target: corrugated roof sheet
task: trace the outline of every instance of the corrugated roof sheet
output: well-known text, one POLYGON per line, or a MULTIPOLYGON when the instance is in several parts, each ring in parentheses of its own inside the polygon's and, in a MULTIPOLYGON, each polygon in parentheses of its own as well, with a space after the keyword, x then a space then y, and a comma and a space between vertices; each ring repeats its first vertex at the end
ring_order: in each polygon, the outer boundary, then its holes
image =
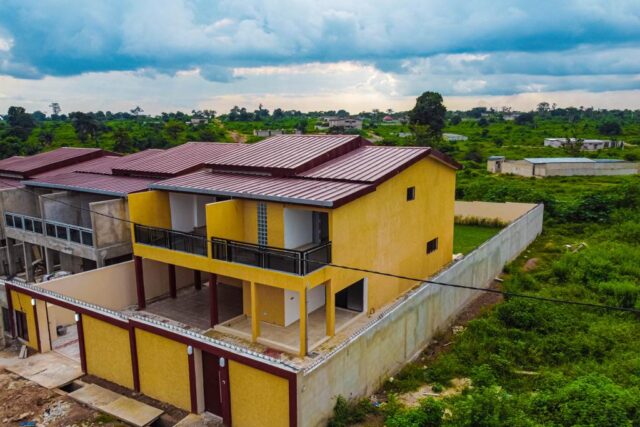
POLYGON ((23 187, 23 186, 20 180, 16 179, 8 178, 4 177, 0 177, 0 190, 16 188, 20 188, 23 187))
POLYGON ((380 182, 393 174, 397 173, 428 155, 432 149, 428 147, 397 147, 375 146, 364 146, 312 169, 299 174, 299 176, 307 178, 375 183, 380 182))
POLYGON ((150 154, 141 158, 126 162, 113 168, 113 173, 121 175, 153 176, 158 177, 170 177, 182 173, 189 172, 201 167, 206 163, 220 157, 226 156, 246 147, 244 144, 231 143, 189 142, 169 149, 150 154))
POLYGON ((588 158, 567 157, 565 158, 525 158, 524 160, 534 164, 562 163, 590 163, 594 162, 593 160, 588 158))
POLYGON ((43 188, 77 191, 109 195, 119 197, 124 197, 128 194, 145 190, 156 180, 152 179, 99 174, 84 173, 78 172, 69 172, 35 180, 21 181, 25 185, 43 188))
POLYGON ((63 147, 58 149, 26 157, 12 157, 0 161, 0 173, 10 174, 14 174, 23 178, 27 178, 37 174, 81 162, 112 154, 98 148, 83 148, 63 147))
POLYGON ((202 170, 193 173, 169 179, 150 185, 150 189, 157 189, 224 196, 251 199, 274 201, 326 207, 336 207, 367 193, 375 190, 375 186, 368 184, 331 181, 323 181, 298 178, 287 178, 231 173, 213 173, 207 170, 202 170))
POLYGON ((125 166, 132 162, 148 158, 165 151, 161 149, 148 149, 121 157, 106 157, 92 163, 88 162, 75 170, 81 172, 101 174, 112 175, 113 173, 113 169, 125 166))
POLYGON ((113 156, 105 156, 98 158, 76 163, 63 167, 50 170, 37 174, 32 175, 29 179, 38 179, 50 177, 57 175, 62 174, 84 170, 98 170, 108 167, 110 172, 110 165, 122 158, 121 157, 113 156))
POLYGON ((206 163, 214 169, 258 171, 262 170, 273 174, 284 175, 290 175, 316 166, 346 153, 361 146, 370 144, 369 142, 357 135, 278 135, 266 139, 260 142, 248 145, 247 148, 237 153, 231 154, 219 160, 212 159, 206 163))

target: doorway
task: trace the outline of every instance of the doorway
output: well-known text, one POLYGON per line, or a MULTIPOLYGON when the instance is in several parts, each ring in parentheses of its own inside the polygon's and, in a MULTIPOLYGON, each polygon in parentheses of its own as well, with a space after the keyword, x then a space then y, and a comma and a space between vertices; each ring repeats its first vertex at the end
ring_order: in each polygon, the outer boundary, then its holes
POLYGON ((221 417, 223 417, 222 405, 221 380, 221 370, 225 368, 220 368, 220 358, 204 351, 202 353, 203 377, 205 411, 221 417))
POLYGON ((365 308, 364 305, 364 278, 343 289, 335 294, 335 304, 336 308, 340 308, 352 311, 363 312, 365 308))

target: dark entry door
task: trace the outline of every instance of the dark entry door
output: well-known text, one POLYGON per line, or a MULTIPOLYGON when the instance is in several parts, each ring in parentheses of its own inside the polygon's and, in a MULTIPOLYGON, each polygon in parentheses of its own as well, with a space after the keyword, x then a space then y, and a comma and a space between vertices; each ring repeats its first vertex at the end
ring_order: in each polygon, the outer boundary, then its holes
POLYGON ((205 352, 202 353, 204 394, 205 406, 205 410, 211 413, 223 417, 221 397, 220 376, 220 363, 218 357, 205 352))

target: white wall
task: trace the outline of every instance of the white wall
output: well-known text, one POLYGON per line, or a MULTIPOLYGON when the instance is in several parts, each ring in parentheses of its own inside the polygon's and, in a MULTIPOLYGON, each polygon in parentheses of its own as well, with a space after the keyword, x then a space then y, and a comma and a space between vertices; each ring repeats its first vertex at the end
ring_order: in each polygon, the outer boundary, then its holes
POLYGON ((312 242, 313 240, 313 215, 312 211, 300 210, 298 209, 284 208, 284 244, 286 249, 293 249, 312 242))
POLYGON ((170 193, 170 201, 171 213, 172 229, 185 232, 190 232, 197 227, 201 227, 206 225, 206 204, 215 202, 215 198, 211 196, 205 196, 181 193, 170 193))
MULTIPOLYGON (((284 326, 288 326, 299 319, 299 314, 300 310, 299 305, 299 293, 295 291, 286 290, 284 295, 285 301, 284 307, 285 309, 285 322, 284 326)), ((307 297, 307 304, 308 314, 325 305, 326 301, 325 285, 323 284, 315 287, 308 292, 307 297)))

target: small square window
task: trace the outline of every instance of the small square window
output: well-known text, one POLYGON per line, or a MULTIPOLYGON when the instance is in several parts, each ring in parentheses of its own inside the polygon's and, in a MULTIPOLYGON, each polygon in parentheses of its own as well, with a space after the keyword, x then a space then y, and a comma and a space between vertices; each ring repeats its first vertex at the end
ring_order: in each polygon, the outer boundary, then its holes
POLYGON ((406 189, 408 190, 407 191, 406 195, 407 201, 411 201, 415 199, 415 187, 410 187, 406 189))
POLYGON ((436 251, 438 248, 438 237, 427 242, 427 248, 426 253, 429 254, 436 251))

